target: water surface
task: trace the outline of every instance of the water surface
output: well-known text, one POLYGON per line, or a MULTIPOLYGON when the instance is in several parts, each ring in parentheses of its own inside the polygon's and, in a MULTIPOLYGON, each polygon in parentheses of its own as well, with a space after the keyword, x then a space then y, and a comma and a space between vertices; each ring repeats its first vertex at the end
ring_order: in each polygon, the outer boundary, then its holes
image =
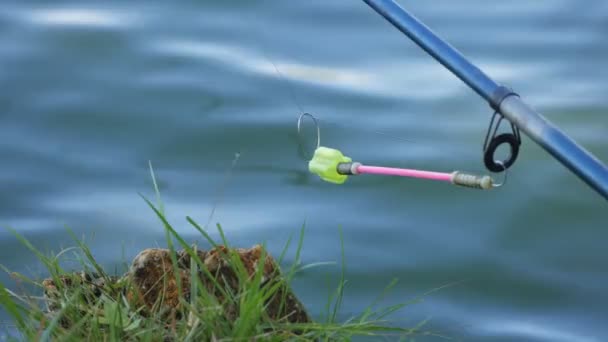
MULTIPOLYGON (((184 218, 188 214, 201 223, 221 223, 234 245, 247 246, 265 241, 275 256, 306 221, 303 262, 339 261, 339 226, 343 229, 349 282, 342 317, 362 311, 394 277, 401 280, 382 304, 407 301, 437 287, 452 284, 393 316, 404 327, 431 317, 425 328, 460 340, 602 341, 608 333, 605 323, 608 305, 605 242, 608 238, 606 202, 526 137, 507 186, 493 192, 478 192, 423 181, 375 177, 352 178, 343 187, 325 183, 307 173, 306 162, 299 153, 295 126, 300 107, 322 119, 322 143, 365 163, 436 170, 483 172, 481 145, 491 113, 487 105, 455 77, 432 60, 361 1, 185 1, 178 4, 56 1, 52 3, 8 0, 0 6, 0 226, 15 228, 41 249, 54 252, 71 245, 66 225, 88 240, 96 257, 109 268, 119 267, 144 247, 165 246, 163 228, 137 193, 153 198, 147 161, 154 165, 170 220, 189 241, 200 239, 184 218), (373 133, 378 130, 403 139, 373 133)), ((498 81, 516 88, 528 102, 602 160, 608 161, 607 117, 608 5, 602 1, 573 1, 495 3, 445 0, 429 2, 400 2, 498 81)), ((323 310, 328 292, 325 279, 337 277, 339 268, 328 266, 302 273, 293 286, 315 317, 323 310)), ((0 232, 0 262, 14 270, 44 277, 44 269, 7 231, 0 232)))

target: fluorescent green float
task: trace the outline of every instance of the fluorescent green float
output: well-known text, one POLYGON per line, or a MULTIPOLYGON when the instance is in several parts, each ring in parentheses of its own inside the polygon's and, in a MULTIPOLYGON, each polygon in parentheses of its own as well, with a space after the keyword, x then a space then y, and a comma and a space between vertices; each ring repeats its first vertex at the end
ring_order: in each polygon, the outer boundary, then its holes
POLYGON ((316 174, 325 181, 337 184, 341 184, 345 182, 348 177, 349 176, 338 173, 338 164, 343 163, 348 163, 352 162, 351 158, 344 155, 338 150, 321 146, 315 150, 313 157, 308 164, 310 172, 316 174))

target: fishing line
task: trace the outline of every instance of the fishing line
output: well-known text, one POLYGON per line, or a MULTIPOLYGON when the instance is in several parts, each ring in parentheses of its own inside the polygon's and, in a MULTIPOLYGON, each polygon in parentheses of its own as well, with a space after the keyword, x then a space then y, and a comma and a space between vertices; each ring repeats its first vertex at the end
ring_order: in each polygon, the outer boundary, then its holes
POLYGON ((242 151, 235 154, 230 166, 226 173, 225 173, 223 181, 220 183, 216 189, 215 196, 216 200, 214 202, 211 210, 207 220, 203 228, 206 231, 213 218, 217 209, 222 202, 224 194, 229 184, 233 171, 236 167, 238 162, 241 157, 242 151))
MULTIPOLYGON (((289 78, 284 75, 276 64, 264 51, 265 50, 261 48, 262 54, 267 61, 272 65, 278 76, 286 85, 291 99, 299 111, 299 114, 306 113, 302 104, 299 100, 294 85, 289 78)), ((320 122, 326 124, 344 128, 346 127, 353 130, 357 130, 376 134, 385 136, 385 137, 410 143, 416 143, 412 140, 408 139, 395 135, 382 131, 376 130, 372 130, 364 129, 360 127, 353 124, 349 124, 341 122, 340 123, 332 121, 325 119, 315 118, 316 123, 320 122)))
MULTIPOLYGON (((263 56, 273 67, 280 80, 284 82, 288 89, 289 95, 299 112, 297 124, 298 139, 302 139, 301 133, 303 119, 308 117, 312 120, 316 130, 316 146, 313 154, 308 158, 303 150, 303 144, 299 143, 300 151, 308 161, 308 167, 309 171, 325 181, 336 184, 343 184, 348 177, 363 174, 407 177, 446 182, 460 186, 486 190, 503 186, 506 182, 508 168, 518 154, 515 144, 520 142, 518 132, 512 124, 513 134, 504 134, 496 136, 498 128, 502 120, 502 116, 498 119, 491 138, 490 134, 494 121, 493 116, 484 144, 484 153, 486 157, 486 165, 492 164, 494 173, 504 171, 502 183, 497 183, 488 175, 481 176, 466 173, 459 171, 454 171, 450 173, 389 167, 364 165, 359 162, 353 162, 351 158, 346 156, 339 150, 322 146, 321 141, 320 122, 336 126, 349 126, 354 129, 355 126, 342 123, 332 122, 326 119, 320 120, 313 115, 305 111, 303 106, 297 95, 295 88, 290 79, 283 74, 275 62, 261 49, 263 56), (494 153, 499 145, 506 141, 511 144, 511 154, 506 161, 494 160, 494 153), (505 138, 505 141, 499 142, 500 138, 505 138), (517 140, 511 141, 513 135, 517 140)), ((394 139, 410 143, 413 141, 381 131, 373 130, 372 133, 385 136, 394 139)), ((505 97, 511 95, 505 93, 505 97)))
MULTIPOLYGON (((297 94, 295 85, 292 82, 280 69, 270 56, 267 54, 262 42, 259 40, 257 44, 262 56, 268 63, 270 63, 281 81, 285 83, 291 100, 298 110, 298 115, 305 113, 304 107, 297 94)), ((315 118, 315 125, 318 127, 320 123, 328 125, 332 125, 338 127, 347 128, 353 130, 357 130, 362 132, 371 133, 393 139, 408 143, 415 143, 415 141, 380 130, 372 130, 366 129, 354 124, 350 124, 342 122, 336 122, 323 118, 315 118)), ((260 29, 264 34, 264 29, 260 29)))
MULTIPOLYGON (((312 114, 305 111, 295 92, 295 88, 291 82, 280 70, 270 57, 262 52, 265 58, 273 67, 280 79, 286 84, 291 99, 299 111, 297 126, 300 153, 308 160, 309 171, 325 181, 336 184, 343 184, 348 177, 362 174, 407 177, 437 181, 448 182, 455 185, 471 188, 486 190, 503 186, 506 182, 508 165, 511 158, 504 162, 498 160, 490 159, 494 166, 495 172, 504 171, 502 182, 497 183, 488 175, 482 176, 456 171, 450 173, 410 169, 364 165, 359 162, 353 162, 351 158, 346 156, 339 150, 322 146, 321 141, 320 122, 338 126, 346 126, 348 125, 318 119, 312 114), (310 118, 315 126, 316 134, 316 146, 313 154, 307 154, 304 150, 302 142, 302 130, 304 118, 310 118)), ((486 155, 492 157, 498 145, 487 143, 494 123, 493 117, 484 145, 484 151, 486 155)), ((411 143, 412 141, 380 131, 371 131, 373 133, 411 143)), ((491 142, 495 141, 496 134, 502 118, 499 118, 493 131, 491 142)), ((517 151, 512 149, 512 154, 516 155, 517 151)))

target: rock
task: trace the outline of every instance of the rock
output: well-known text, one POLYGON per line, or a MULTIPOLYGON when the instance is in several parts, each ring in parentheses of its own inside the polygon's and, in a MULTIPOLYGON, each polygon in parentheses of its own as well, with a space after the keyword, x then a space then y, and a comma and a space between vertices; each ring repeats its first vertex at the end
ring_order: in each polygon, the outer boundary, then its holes
POLYGON ((139 305, 144 304, 150 310, 154 310, 158 306, 162 306, 166 308, 179 309, 180 303, 177 280, 179 276, 181 283, 185 299, 189 299, 190 284, 189 277, 189 269, 182 266, 177 268, 178 276, 176 276, 169 250, 163 249, 146 249, 139 253, 134 259, 127 274, 131 286, 127 294, 128 300, 139 305), (162 303, 158 300, 162 298, 162 303))
POLYGON ((189 303, 191 294, 191 266, 196 266, 197 276, 208 295, 213 296, 220 309, 229 321, 238 319, 240 299, 236 298, 241 294, 244 283, 252 280, 263 258, 263 269, 259 286, 268 289, 278 286, 276 291, 267 300, 264 306, 268 318, 275 322, 304 323, 311 321, 303 306, 288 287, 281 274, 279 267, 270 255, 264 255, 264 250, 259 244, 249 249, 229 249, 223 246, 219 246, 207 251, 196 250, 199 261, 193 260, 186 251, 178 251, 175 256, 178 267, 174 267, 169 249, 147 249, 140 252, 134 259, 127 273, 121 277, 101 277, 96 274, 82 272, 61 276, 58 284, 51 278, 43 280, 44 293, 49 313, 58 312, 62 302, 80 290, 87 305, 95 306, 103 294, 118 300, 123 295, 133 308, 141 308, 139 313, 144 316, 160 312, 162 318, 169 322, 177 319, 194 320, 194 317, 183 317, 183 302, 189 303), (244 272, 244 277, 233 269, 230 257, 240 259, 244 272), (181 282, 181 298, 177 281, 181 282))
POLYGON ((51 278, 44 279, 42 283, 44 291, 44 296, 48 311, 55 311, 60 309, 61 301, 65 298, 74 294, 76 290, 80 290, 80 297, 87 303, 93 303, 102 295, 102 289, 111 287, 111 285, 117 282, 119 278, 115 276, 109 276, 105 278, 95 273, 87 273, 83 271, 57 277, 60 283, 59 285, 51 278))
MULTIPOLYGON (((170 311, 176 312, 181 311, 177 279, 181 280, 183 296, 187 302, 190 298, 190 268, 192 261, 190 255, 184 251, 177 252, 177 277, 171 258, 169 250, 163 249, 146 249, 135 257, 128 273, 131 285, 127 298, 152 310, 161 308, 170 311)), ((198 275, 201 282, 206 288, 223 306, 228 319, 233 320, 237 318, 238 308, 238 301, 233 298, 224 298, 224 293, 238 294, 241 285, 239 277, 229 261, 231 251, 240 259, 247 274, 251 279, 254 275, 264 252, 260 244, 248 249, 236 249, 230 250, 223 246, 219 246, 208 251, 197 251, 197 255, 202 265, 209 273, 199 270, 198 275), (207 274, 212 274, 213 280, 208 278, 207 274)), ((311 321, 303 307, 286 285, 282 285, 266 304, 270 318, 277 321, 283 319, 291 323, 303 323, 311 321)), ((283 280, 281 276, 279 267, 270 255, 265 255, 263 269, 261 279, 261 286, 271 286, 283 280)))

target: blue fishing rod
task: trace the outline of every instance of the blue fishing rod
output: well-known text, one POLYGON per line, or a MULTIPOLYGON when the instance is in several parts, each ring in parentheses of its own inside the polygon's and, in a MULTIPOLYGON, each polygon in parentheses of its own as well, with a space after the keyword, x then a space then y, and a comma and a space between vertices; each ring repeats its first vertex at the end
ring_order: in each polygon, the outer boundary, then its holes
POLYGON ((365 2, 470 87, 479 95, 486 100, 494 111, 483 147, 485 166, 492 172, 506 171, 514 162, 517 156, 521 142, 519 131, 522 131, 606 199, 608 199, 608 167, 529 106, 513 90, 498 84, 464 57, 461 53, 437 36, 426 26, 393 0, 362 0, 365 2), (503 161, 495 160, 494 154, 498 147, 506 143, 510 148, 510 155, 503 161), (510 123, 511 133, 497 134, 498 128, 504 118, 510 123))

